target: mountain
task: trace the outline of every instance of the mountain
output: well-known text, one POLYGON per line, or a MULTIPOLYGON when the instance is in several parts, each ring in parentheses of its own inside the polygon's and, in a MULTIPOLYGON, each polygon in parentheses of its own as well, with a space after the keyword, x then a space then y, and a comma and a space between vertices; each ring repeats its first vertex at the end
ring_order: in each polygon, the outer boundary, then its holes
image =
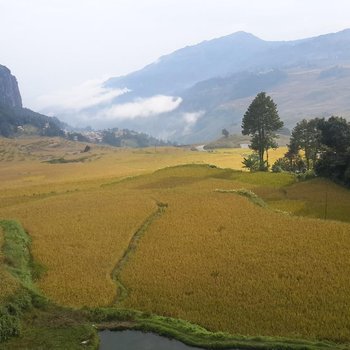
POLYGON ((266 42, 250 34, 243 32, 239 32, 221 38, 203 42, 197 45, 186 47, 175 52, 169 55, 164 56, 155 62, 138 71, 132 73, 126 76, 109 79, 106 83, 106 87, 119 88, 128 88, 138 96, 144 97, 159 94, 174 94, 200 81, 213 77, 220 76, 245 69, 249 69, 252 63, 252 58, 261 52, 280 44, 266 42))
POLYGON ((3 106, 13 108, 22 108, 22 101, 18 86, 17 79, 13 76, 8 68, 4 66, 0 65, 0 105, 3 106))
POLYGON ((239 132, 242 115, 255 95, 262 90, 271 94, 278 106, 281 117, 290 129, 302 118, 338 114, 350 118, 350 28, 343 31, 295 41, 264 41, 249 33, 241 32, 180 49, 160 59, 140 70, 124 76, 108 79, 103 86, 108 89, 129 89, 127 92, 107 103, 84 110, 85 115, 93 115, 92 126, 101 124, 105 127, 113 127, 117 123, 118 127, 129 128, 165 138, 182 142, 199 142, 217 138, 224 127, 235 133, 239 132), (153 110, 149 105, 158 98, 160 102, 153 110), (161 106, 165 104, 165 95, 168 103, 162 111, 161 106), (124 110, 133 110, 133 114, 127 114, 124 110), (139 115, 135 110, 137 106, 139 115))
POLYGON ((22 107, 22 101, 16 77, 12 75, 10 70, 7 67, 0 65, 0 136, 8 137, 26 134, 32 135, 53 136, 63 136, 64 134, 62 129, 64 125, 56 118, 49 117, 32 111, 29 109, 22 107))
POLYGON ((106 81, 106 86, 114 88, 128 88, 139 96, 149 96, 153 94, 173 94, 191 86, 200 81, 215 77, 223 77, 237 72, 296 67, 324 67, 349 62, 350 56, 350 29, 338 33, 323 35, 318 37, 294 41, 264 41, 251 34, 243 32, 238 32, 224 37, 203 42, 199 44, 181 49, 169 55, 163 56, 156 62, 126 76, 112 78, 106 81))

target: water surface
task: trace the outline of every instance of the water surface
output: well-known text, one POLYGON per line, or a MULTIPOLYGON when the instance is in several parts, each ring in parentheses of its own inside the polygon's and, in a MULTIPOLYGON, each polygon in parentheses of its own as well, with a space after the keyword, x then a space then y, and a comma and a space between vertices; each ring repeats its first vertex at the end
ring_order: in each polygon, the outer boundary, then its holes
POLYGON ((99 350, 187 350, 194 349, 198 350, 199 348, 189 346, 182 343, 176 340, 169 339, 158 335, 153 333, 146 333, 139 331, 130 330, 120 331, 113 331, 106 330, 99 332, 100 340, 100 345, 99 350))

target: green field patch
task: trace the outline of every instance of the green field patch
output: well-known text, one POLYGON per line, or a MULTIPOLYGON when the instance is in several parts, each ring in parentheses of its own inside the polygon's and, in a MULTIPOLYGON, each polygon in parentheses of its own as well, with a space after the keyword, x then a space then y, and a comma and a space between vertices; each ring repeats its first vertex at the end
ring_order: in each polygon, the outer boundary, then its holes
POLYGON ((272 208, 290 213, 296 214, 304 211, 305 205, 306 205, 305 201, 299 200, 281 200, 271 201, 272 200, 268 201, 268 205, 272 208))
POLYGON ((247 198, 252 202, 257 205, 261 207, 267 207, 267 204, 258 196, 253 192, 249 190, 242 188, 243 189, 231 190, 216 189, 215 192, 222 193, 234 193, 247 198))
POLYGON ((344 187, 322 178, 314 179, 298 182, 278 188, 271 188, 267 186, 260 186, 253 190, 272 207, 280 210, 289 212, 295 215, 331 220, 350 222, 350 190, 344 187))
POLYGON ((296 182, 295 176, 291 174, 287 173, 280 173, 260 172, 256 172, 250 173, 246 172, 242 172, 237 176, 237 180, 246 183, 252 184, 257 186, 282 187, 290 185, 296 182))

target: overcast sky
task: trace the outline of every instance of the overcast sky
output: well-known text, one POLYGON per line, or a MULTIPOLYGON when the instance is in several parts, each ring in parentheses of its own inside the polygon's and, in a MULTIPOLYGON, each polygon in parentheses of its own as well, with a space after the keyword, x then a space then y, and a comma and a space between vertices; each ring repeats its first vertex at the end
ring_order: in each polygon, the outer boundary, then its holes
POLYGON ((67 89, 94 79, 103 79, 124 74, 140 68, 161 56, 182 47, 242 30, 252 33, 265 40, 291 40, 338 31, 350 27, 350 0, 145 0, 0 0, 0 63, 9 67, 18 80, 25 106, 38 109, 44 95, 67 89))

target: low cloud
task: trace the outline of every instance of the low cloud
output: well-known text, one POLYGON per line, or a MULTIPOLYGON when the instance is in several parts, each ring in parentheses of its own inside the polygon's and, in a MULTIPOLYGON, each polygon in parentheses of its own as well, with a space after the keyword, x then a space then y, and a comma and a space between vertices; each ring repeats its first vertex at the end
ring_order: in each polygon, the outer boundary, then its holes
POLYGON ((183 132, 184 135, 188 134, 196 123, 200 117, 202 117, 205 112, 206 111, 198 111, 196 112, 184 113, 182 118, 185 123, 185 126, 183 132))
POLYGON ((118 104, 104 110, 100 115, 104 115, 105 119, 114 120, 120 120, 140 118, 145 118, 153 116, 172 111, 178 108, 182 101, 181 97, 176 97, 161 95, 157 95, 149 98, 138 98, 131 102, 126 103, 122 104, 118 104))
POLYGON ((123 89, 113 89, 104 87, 105 79, 96 79, 87 81, 77 86, 64 90, 41 96, 37 99, 38 106, 37 110, 47 115, 56 116, 63 121, 75 127, 84 127, 88 125, 97 128, 113 127, 123 123, 125 125, 136 122, 137 119, 144 119, 172 111, 178 108, 183 98, 163 95, 157 95, 146 98, 138 98, 127 100, 123 98, 123 102, 118 103, 118 97, 131 91, 127 88, 123 89))
POLYGON ((77 86, 64 90, 53 92, 53 93, 41 96, 37 99, 38 109, 43 110, 50 110, 55 114, 59 114, 62 111, 76 112, 102 104, 111 102, 115 98, 129 91, 128 89, 110 89, 103 86, 105 79, 93 79, 85 82, 77 86))

